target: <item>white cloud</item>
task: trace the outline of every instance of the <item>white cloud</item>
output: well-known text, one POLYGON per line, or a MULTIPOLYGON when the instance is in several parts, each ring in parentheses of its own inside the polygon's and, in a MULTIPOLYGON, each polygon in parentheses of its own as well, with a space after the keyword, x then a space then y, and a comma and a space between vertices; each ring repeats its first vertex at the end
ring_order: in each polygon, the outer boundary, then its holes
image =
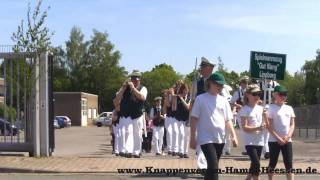
POLYGON ((214 28, 218 27, 236 30, 244 30, 275 35, 283 35, 314 38, 315 37, 320 37, 320 22, 318 18, 320 15, 320 11, 316 10, 320 8, 320 3, 314 3, 298 2, 292 3, 288 2, 280 4, 274 3, 268 3, 268 4, 256 7, 252 4, 213 4, 205 6, 199 6, 188 13, 185 17, 191 23, 203 26, 208 26, 214 28))

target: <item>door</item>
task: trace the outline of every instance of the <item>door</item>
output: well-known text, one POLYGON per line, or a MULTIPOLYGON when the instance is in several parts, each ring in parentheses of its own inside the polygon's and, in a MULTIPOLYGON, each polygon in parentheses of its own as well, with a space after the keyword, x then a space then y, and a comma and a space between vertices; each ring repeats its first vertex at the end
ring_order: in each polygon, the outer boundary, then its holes
POLYGON ((88 122, 88 118, 87 107, 87 98, 81 98, 81 126, 87 126, 88 122))

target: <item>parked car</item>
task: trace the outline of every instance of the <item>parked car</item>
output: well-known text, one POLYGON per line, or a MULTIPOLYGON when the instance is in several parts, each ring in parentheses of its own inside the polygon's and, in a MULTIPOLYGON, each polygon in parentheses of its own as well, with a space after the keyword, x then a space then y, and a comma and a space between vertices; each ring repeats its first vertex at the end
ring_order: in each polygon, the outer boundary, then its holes
POLYGON ((54 121, 57 121, 57 123, 59 127, 60 128, 64 128, 65 127, 65 123, 64 119, 57 117, 55 117, 54 121))
POLYGON ((58 118, 63 119, 64 123, 64 127, 69 127, 73 124, 71 124, 71 119, 69 117, 65 116, 56 116, 56 118, 58 118))
POLYGON ((58 122, 58 119, 55 118, 54 121, 54 128, 56 129, 60 129, 60 126, 58 122))
POLYGON ((98 117, 94 119, 94 123, 97 127, 106 126, 111 126, 112 122, 112 112, 104 112, 99 115, 98 116, 98 117))
POLYGON ((3 119, 0 119, 0 134, 4 136, 4 135, 9 136, 14 135, 12 136, 16 136, 18 133, 18 128, 14 125, 7 121, 3 119))

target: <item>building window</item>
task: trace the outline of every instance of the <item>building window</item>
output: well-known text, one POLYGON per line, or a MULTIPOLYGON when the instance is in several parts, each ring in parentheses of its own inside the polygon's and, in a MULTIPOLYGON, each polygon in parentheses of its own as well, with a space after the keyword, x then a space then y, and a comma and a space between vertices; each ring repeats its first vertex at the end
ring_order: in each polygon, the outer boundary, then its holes
POLYGON ((87 99, 83 98, 81 101, 81 103, 82 115, 85 116, 87 115, 87 99))
POLYGON ((96 118, 97 116, 96 108, 95 110, 94 108, 92 114, 93 112, 93 118, 96 118))
POLYGON ((88 118, 90 118, 91 120, 92 116, 92 109, 89 108, 88 111, 88 118))

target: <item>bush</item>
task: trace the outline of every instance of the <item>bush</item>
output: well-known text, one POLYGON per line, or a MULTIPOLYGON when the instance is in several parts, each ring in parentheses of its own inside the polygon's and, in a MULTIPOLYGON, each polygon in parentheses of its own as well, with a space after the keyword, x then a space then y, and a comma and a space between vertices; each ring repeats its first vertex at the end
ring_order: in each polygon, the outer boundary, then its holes
POLYGON ((16 119, 16 109, 14 108, 12 108, 8 106, 1 103, 0 106, 0 117, 3 118, 4 118, 4 108, 6 111, 6 119, 9 121, 11 121, 12 119, 13 123, 16 119))

